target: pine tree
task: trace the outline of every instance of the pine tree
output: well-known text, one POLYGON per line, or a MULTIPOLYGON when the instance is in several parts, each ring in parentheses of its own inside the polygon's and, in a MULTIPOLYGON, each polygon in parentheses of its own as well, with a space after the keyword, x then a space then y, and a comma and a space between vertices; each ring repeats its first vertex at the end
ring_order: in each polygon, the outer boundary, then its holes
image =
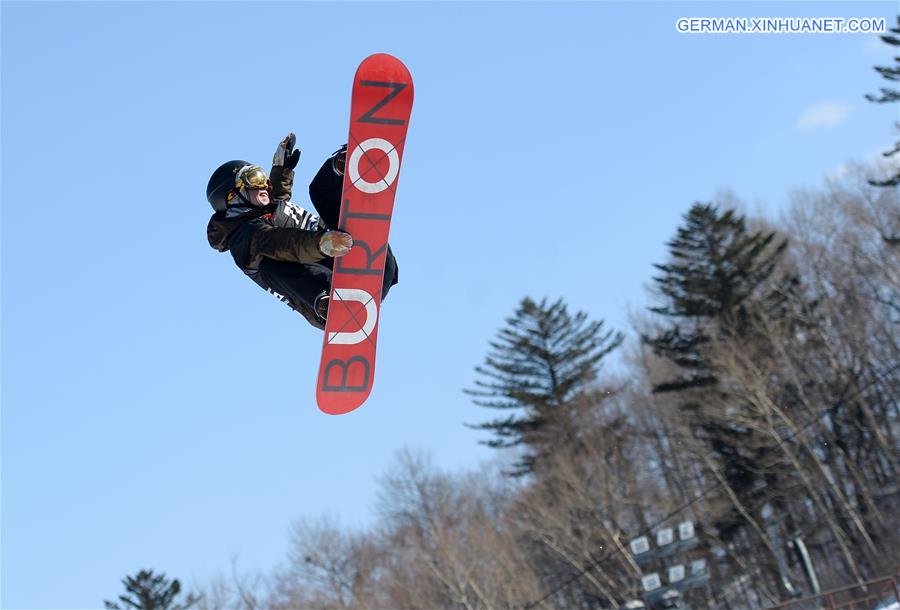
MULTIPOLYGON (((730 487, 742 498, 748 497, 770 467, 771 456, 776 451, 752 429, 738 423, 728 409, 741 409, 741 405, 729 404, 727 396, 720 386, 715 363, 710 361, 704 346, 720 337, 746 337, 761 304, 776 316, 786 294, 793 292, 795 280, 788 275, 778 283, 779 290, 771 290, 768 284, 787 245, 786 241, 777 242, 775 233, 748 233, 745 220, 732 210, 720 211, 717 205, 695 203, 684 217, 685 221, 668 245, 670 262, 654 266, 663 273, 654 279, 663 304, 650 310, 673 321, 655 337, 644 335, 643 339, 658 355, 676 364, 680 371, 674 378, 654 385, 654 393, 683 393, 680 407, 695 436, 703 441, 717 460, 730 487)), ((739 516, 731 513, 715 524, 726 537, 742 524, 739 516)))
POLYGON ((670 255, 670 263, 653 265, 663 273, 654 279, 664 303, 650 310, 685 323, 676 323, 657 337, 644 337, 644 341, 653 347, 655 352, 677 364, 684 372, 679 378, 654 386, 656 392, 676 391, 713 385, 717 380, 714 372, 702 355, 702 347, 710 340, 709 329, 720 327, 739 332, 746 326, 748 315, 744 303, 772 274, 787 245, 786 240, 774 245, 775 233, 747 233, 745 219, 730 209, 720 213, 717 205, 695 203, 685 216, 685 224, 677 230, 676 237, 667 243, 670 255))
POLYGON ((468 427, 491 431, 495 438, 481 443, 494 448, 503 448, 525 445, 528 449, 511 474, 518 477, 532 472, 537 458, 555 441, 560 442, 562 415, 570 401, 587 390, 596 378, 602 359, 622 343, 622 333, 604 330, 604 321, 589 321, 586 313, 579 311, 572 317, 561 299, 548 306, 545 298, 539 304, 525 297, 513 316, 506 320, 507 326, 499 331, 484 364, 475 369, 481 378, 475 381, 476 389, 465 391, 474 397, 475 404, 488 408, 513 411, 509 416, 468 427))
MULTIPOLYGON (((888 88, 881 88, 880 95, 866 94, 866 100, 875 103, 893 103, 900 102, 900 90, 888 88)), ((878 66, 874 68, 883 78, 892 82, 900 82, 900 56, 894 56, 895 66, 878 66)), ((894 47, 900 47, 900 15, 897 15, 897 26, 888 30, 894 34, 881 36, 882 41, 894 47)), ((894 175, 882 181, 870 180, 869 183, 874 186, 893 187, 900 185, 900 169, 894 175)), ((900 153, 900 141, 897 141, 894 148, 882 154, 885 158, 889 158, 900 153)), ((900 243, 900 236, 892 236, 896 243, 900 243)), ((900 130, 900 121, 894 126, 900 130)))
POLYGON ((171 580, 167 579, 165 574, 154 575, 152 570, 140 570, 136 576, 128 576, 121 581, 129 595, 121 595, 117 598, 124 606, 108 601, 104 601, 106 610, 187 610, 196 604, 199 600, 197 596, 189 594, 183 603, 174 603, 181 590, 181 584, 177 579, 171 580))

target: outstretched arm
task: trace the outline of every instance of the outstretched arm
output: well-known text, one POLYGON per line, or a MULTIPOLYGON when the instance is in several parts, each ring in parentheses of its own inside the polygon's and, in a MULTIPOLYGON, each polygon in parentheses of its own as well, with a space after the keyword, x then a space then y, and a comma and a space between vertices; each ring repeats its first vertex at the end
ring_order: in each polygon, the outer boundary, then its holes
POLYGON ((251 243, 251 258, 264 257, 279 261, 303 263, 310 263, 318 261, 327 256, 339 257, 347 254, 352 247, 352 239, 349 234, 339 231, 308 231, 289 228, 268 227, 254 232, 251 243))
POLYGON ((294 169, 297 165, 301 154, 300 150, 295 148, 296 138, 295 133, 289 133, 279 144, 274 155, 270 177, 272 184, 271 199, 276 200, 290 200, 292 192, 292 187, 294 176, 294 169))

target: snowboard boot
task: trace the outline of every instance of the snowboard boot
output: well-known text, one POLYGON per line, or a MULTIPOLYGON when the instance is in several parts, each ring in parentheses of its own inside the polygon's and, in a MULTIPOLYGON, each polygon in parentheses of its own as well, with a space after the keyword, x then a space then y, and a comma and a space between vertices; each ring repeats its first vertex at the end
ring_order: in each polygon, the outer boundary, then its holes
POLYGON ((327 292, 323 292, 316 298, 314 306, 315 313, 320 322, 325 325, 327 319, 330 296, 327 292))

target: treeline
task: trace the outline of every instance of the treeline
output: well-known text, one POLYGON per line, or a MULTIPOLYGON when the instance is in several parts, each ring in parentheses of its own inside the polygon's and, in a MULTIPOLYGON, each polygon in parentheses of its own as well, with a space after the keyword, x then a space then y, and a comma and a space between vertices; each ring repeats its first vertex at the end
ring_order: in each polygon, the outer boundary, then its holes
POLYGON ((617 608, 644 595, 641 577, 656 571, 665 585, 669 566, 702 561, 705 576, 684 591, 682 603, 691 608, 761 608, 812 590, 812 577, 823 590, 892 573, 898 568, 898 413, 900 390, 900 204, 897 189, 871 185, 858 167, 817 192, 798 194, 778 222, 744 216, 728 201, 692 205, 668 245, 668 260, 658 263, 651 306, 634 320, 631 342, 583 312, 571 313, 565 303, 524 299, 492 341, 470 397, 500 417, 473 424, 486 432, 485 442, 500 449, 498 462, 474 473, 448 475, 420 454, 405 451, 381 483, 377 525, 366 531, 349 531, 328 520, 299 522, 285 567, 276 573, 223 579, 204 593, 200 608, 617 608), (688 521, 695 526, 693 545, 674 555, 639 562, 630 542, 688 521), (615 352, 626 362, 625 373, 604 374, 602 362, 615 352))

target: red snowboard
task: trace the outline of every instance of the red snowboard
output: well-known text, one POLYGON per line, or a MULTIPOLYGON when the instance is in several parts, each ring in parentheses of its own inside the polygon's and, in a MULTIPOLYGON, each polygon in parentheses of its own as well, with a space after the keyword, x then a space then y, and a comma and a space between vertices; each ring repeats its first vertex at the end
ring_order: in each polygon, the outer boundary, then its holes
POLYGON ((352 90, 351 116, 339 228, 351 234, 355 243, 350 253, 335 260, 331 291, 331 299, 317 384, 317 400, 320 410, 330 414, 345 414, 362 405, 370 393, 374 379, 376 348, 383 276, 391 218, 413 97, 413 83, 409 72, 402 62, 388 54, 376 54, 364 59, 356 73, 352 90))

